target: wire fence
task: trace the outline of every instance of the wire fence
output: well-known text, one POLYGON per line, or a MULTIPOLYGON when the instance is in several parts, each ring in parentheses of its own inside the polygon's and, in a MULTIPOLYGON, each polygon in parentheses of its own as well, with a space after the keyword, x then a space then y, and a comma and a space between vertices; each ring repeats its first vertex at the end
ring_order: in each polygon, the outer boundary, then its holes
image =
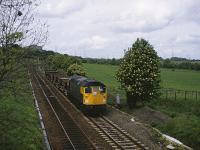
MULTIPOLYGON (((183 90, 171 89, 167 89, 163 88, 160 90, 161 96, 160 94, 160 99, 165 100, 200 100, 200 91, 191 91, 183 90)), ((121 103, 126 103, 126 95, 124 90, 121 90, 117 92, 115 90, 111 89, 109 89, 108 92, 108 96, 109 102, 107 103, 113 104, 111 103, 115 103, 117 93, 118 94, 120 95, 121 103)))
POLYGON ((188 91, 184 90, 168 89, 161 89, 161 97, 162 99, 171 100, 177 100, 181 99, 184 100, 200 100, 200 91, 188 91))

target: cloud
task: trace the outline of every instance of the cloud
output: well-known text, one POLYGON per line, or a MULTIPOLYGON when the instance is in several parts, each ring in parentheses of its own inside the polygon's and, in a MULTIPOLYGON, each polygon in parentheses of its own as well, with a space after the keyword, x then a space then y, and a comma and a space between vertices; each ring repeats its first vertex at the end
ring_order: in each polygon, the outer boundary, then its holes
POLYGON ((170 4, 165 1, 155 0, 151 0, 151 2, 147 3, 146 1, 142 0, 135 0, 131 1, 125 0, 126 1, 119 0, 117 1, 111 0, 111 2, 107 4, 104 0, 101 5, 98 5, 98 9, 96 11, 98 14, 98 18, 95 19, 95 22, 99 24, 103 24, 105 25, 115 32, 123 32, 127 33, 134 32, 149 32, 161 29, 170 24, 170 23, 173 19, 175 13, 176 14, 177 13, 177 9, 170 9, 170 4))
POLYGON ((106 46, 104 45, 109 41, 105 38, 97 35, 96 35, 92 36, 92 37, 81 40, 79 43, 76 43, 80 48, 83 47, 86 49, 86 48, 89 49, 102 49, 106 46))
POLYGON ((189 45, 193 44, 200 43, 200 35, 187 35, 183 36, 180 36, 176 38, 176 43, 179 44, 191 44, 189 45))
POLYGON ((128 32, 126 33, 135 32, 150 32, 152 31, 161 29, 168 25, 173 20, 172 15, 173 13, 168 10, 163 2, 157 1, 157 2, 156 6, 155 3, 151 3, 147 5, 144 1, 137 1, 135 4, 134 2, 131 8, 130 6, 127 10, 118 16, 120 17, 116 17, 114 23, 113 21, 114 30, 120 32, 128 32), (156 10, 160 13, 155 13, 155 11, 156 10))
POLYGON ((71 54, 78 54, 80 51, 80 55, 95 57, 123 57, 123 50, 131 46, 137 37, 142 37, 148 40, 155 48, 158 53, 161 57, 171 57, 173 50, 174 55, 182 57, 189 56, 195 58, 199 58, 199 53, 200 45, 199 47, 200 23, 200 0, 167 0, 163 1, 159 0, 93 0, 62 0, 58 1, 50 0, 49 1, 45 0, 40 7, 39 13, 40 17, 47 18, 50 26, 49 30, 50 34, 49 41, 46 46, 47 49, 56 49, 61 52, 65 52, 71 54))
POLYGON ((148 20, 139 20, 137 19, 133 20, 135 19, 130 20, 126 19, 128 20, 124 20, 116 21, 113 26, 114 27, 112 27, 115 32, 129 33, 134 32, 150 32, 161 29, 168 25, 169 25, 172 20, 170 19, 165 19, 157 21, 157 20, 154 21, 150 20, 146 19, 148 20))
POLYGON ((81 0, 61 0, 57 1, 53 0, 44 0, 41 5, 39 9, 40 9, 39 15, 42 17, 53 18, 62 18, 66 16, 67 15, 69 15, 74 12, 79 11, 84 7, 84 2, 81 0))

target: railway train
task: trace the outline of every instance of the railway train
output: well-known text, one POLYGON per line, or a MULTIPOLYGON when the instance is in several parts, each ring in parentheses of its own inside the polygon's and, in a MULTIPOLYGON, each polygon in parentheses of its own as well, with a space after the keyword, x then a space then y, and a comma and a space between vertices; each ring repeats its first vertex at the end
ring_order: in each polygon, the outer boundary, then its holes
POLYGON ((102 83, 96 80, 87 78, 87 77, 76 75, 71 76, 67 77, 65 75, 61 74, 57 71, 45 71, 45 74, 48 80, 49 80, 58 88, 68 96, 72 102, 80 108, 85 111, 91 111, 91 110, 95 111, 99 111, 103 112, 106 110, 107 98, 107 91, 106 86, 102 83))

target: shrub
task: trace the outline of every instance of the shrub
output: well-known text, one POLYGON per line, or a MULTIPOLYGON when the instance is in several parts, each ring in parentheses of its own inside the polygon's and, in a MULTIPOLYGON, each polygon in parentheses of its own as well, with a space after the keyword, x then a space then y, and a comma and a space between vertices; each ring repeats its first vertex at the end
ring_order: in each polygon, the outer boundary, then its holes
POLYGON ((160 128, 167 134, 172 135, 179 140, 187 145, 192 146, 190 147, 198 149, 200 146, 200 120, 198 117, 191 115, 181 115, 179 116, 174 118, 165 125, 162 125, 158 128, 160 128))
POLYGON ((74 75, 75 74, 83 76, 85 76, 86 73, 84 69, 81 65, 76 64, 72 64, 72 66, 71 64, 67 70, 67 75, 70 76, 74 75))

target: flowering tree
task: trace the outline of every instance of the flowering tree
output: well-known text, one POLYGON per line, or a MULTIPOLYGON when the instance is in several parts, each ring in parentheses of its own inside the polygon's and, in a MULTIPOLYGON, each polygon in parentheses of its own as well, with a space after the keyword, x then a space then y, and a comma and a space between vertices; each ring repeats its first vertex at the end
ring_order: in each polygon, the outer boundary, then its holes
POLYGON ((116 75, 117 79, 125 90, 127 95, 127 102, 130 108, 131 108, 136 105, 136 101, 141 101, 150 100, 158 96, 158 92, 160 80, 159 63, 159 58, 152 45, 149 44, 146 40, 138 38, 131 48, 127 49, 129 50, 125 52, 125 55, 121 62, 119 69, 116 75))

